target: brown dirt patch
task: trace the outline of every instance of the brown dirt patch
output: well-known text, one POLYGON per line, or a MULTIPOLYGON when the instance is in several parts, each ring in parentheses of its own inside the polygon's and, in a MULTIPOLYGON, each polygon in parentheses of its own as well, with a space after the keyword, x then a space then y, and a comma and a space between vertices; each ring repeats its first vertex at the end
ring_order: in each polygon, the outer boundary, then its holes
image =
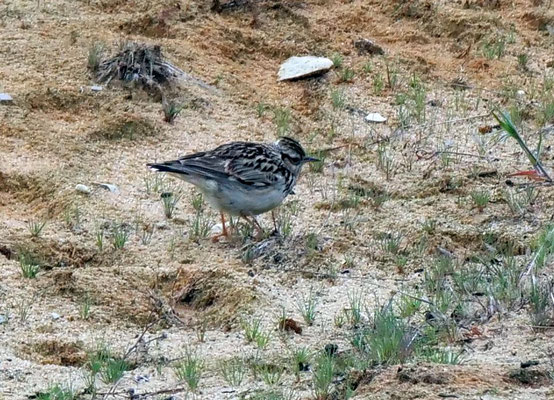
POLYGON ((87 352, 83 349, 82 344, 59 341, 55 339, 45 339, 31 345, 25 345, 22 351, 33 359, 42 364, 53 364, 63 366, 69 366, 78 367, 83 365, 87 360, 87 352))

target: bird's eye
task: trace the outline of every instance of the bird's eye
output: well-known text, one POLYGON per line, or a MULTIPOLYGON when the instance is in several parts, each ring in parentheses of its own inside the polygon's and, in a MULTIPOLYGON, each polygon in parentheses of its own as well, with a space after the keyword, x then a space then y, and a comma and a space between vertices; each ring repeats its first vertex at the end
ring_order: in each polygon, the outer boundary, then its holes
POLYGON ((285 159, 289 160, 292 164, 298 164, 301 162, 301 158, 296 155, 283 154, 282 158, 285 159))

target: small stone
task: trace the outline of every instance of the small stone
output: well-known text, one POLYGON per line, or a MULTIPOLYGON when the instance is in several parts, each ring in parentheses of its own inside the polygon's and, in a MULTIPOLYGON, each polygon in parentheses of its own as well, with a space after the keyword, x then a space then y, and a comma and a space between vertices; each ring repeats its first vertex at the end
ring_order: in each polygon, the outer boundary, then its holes
POLYGON ((354 46, 358 51, 359 55, 365 54, 378 55, 382 55, 385 53, 382 47, 377 44, 373 41, 369 39, 359 39, 354 41, 354 46))
POLYGON ((52 312, 51 315, 52 320, 57 320, 61 318, 61 317, 58 313, 54 312, 52 312))
POLYGON ((5 315, 0 315, 0 325, 8 322, 8 317, 5 315))
POLYGON ((166 222, 165 221, 161 221, 157 223, 156 224, 156 229, 163 230, 168 229, 168 226, 166 222))
POLYGON ((387 121, 387 118, 382 116, 380 113, 369 113, 365 118, 366 122, 381 123, 387 121))
POLYGON ((521 99, 522 98, 525 96, 525 91, 521 90, 519 90, 516 92, 516 96, 521 99))
POLYGON ((103 87, 101 86, 95 85, 90 87, 90 89, 93 91, 98 92, 103 90, 103 87))
POLYGON ((553 68, 554 66, 554 59, 550 59, 552 60, 547 61, 546 66, 548 68, 553 68))
POLYGON ((278 81, 289 80, 309 77, 327 72, 333 65, 333 61, 328 58, 322 57, 308 56, 298 57, 294 56, 286 60, 280 67, 278 74, 278 81))
POLYGON ((150 379, 148 375, 136 375, 134 378, 135 382, 138 383, 145 383, 149 382, 150 379))
POLYGON ((92 192, 90 188, 87 186, 83 184, 77 184, 75 187, 75 189, 79 192, 86 194, 90 194, 92 192))
POLYGON ((108 190, 113 193, 118 193, 119 191, 118 187, 115 185, 107 183, 96 183, 96 185, 104 189, 108 190))
POLYGON ((539 361, 535 360, 528 360, 530 361, 522 362, 521 361, 520 367, 523 368, 530 368, 528 367, 539 365, 539 361))
POLYGON ((0 93, 0 102, 4 102, 9 103, 13 101, 13 99, 9 94, 5 93, 0 93))

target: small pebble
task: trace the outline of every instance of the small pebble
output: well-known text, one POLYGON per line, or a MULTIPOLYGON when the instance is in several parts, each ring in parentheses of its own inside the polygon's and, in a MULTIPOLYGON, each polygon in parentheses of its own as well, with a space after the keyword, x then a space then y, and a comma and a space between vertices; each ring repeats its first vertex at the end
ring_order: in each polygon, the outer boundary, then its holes
POLYGON ((358 54, 362 55, 363 54, 379 55, 383 55, 385 52, 381 46, 376 43, 372 40, 363 38, 353 41, 354 47, 358 50, 358 54))
POLYGON ((58 313, 52 312, 51 315, 52 320, 57 320, 61 318, 61 317, 58 313))
POLYGON ((0 102, 12 102, 13 100, 13 99, 9 94, 5 93, 0 93, 0 102))
POLYGON ((140 383, 144 383, 149 382, 150 379, 148 375, 136 375, 134 378, 135 382, 140 383))
POLYGON ((157 223, 156 224, 156 229, 165 230, 163 229, 168 229, 168 226, 166 222, 165 221, 161 221, 157 223))
POLYGON ((104 189, 108 190, 113 193, 118 193, 119 191, 118 187, 115 185, 107 183, 97 183, 96 185, 104 189))
POLYGON ((79 192, 86 194, 90 194, 92 192, 90 188, 87 186, 83 184, 77 184, 75 187, 75 189, 79 192))
POLYGON ((89 88, 93 91, 97 91, 95 92, 102 91, 103 89, 103 87, 101 86, 94 85, 96 86, 92 86, 89 88))
POLYGON ((523 368, 530 368, 528 367, 539 365, 539 361, 535 360, 529 360, 531 361, 521 362, 520 367, 523 368))
POLYGON ((388 120, 387 119, 387 118, 383 116, 379 113, 369 113, 365 118, 366 122, 382 123, 388 120))
POLYGON ((8 322, 8 317, 5 315, 0 315, 0 325, 8 322))

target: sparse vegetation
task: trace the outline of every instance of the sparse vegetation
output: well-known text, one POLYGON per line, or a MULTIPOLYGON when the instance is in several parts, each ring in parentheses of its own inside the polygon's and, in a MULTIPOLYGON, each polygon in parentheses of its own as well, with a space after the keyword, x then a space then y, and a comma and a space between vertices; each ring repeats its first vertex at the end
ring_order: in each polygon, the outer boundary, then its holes
POLYGON ((180 193, 176 194, 172 192, 164 192, 161 196, 162 205, 163 205, 164 214, 166 218, 171 219, 178 203, 182 196, 180 193))
POLYGON ((247 371, 245 365, 245 360, 238 357, 233 357, 233 358, 222 360, 218 363, 218 369, 219 373, 225 381, 228 384, 234 387, 237 387, 241 385, 246 375, 247 371))
POLYGON ((506 47, 508 43, 508 38, 502 34, 498 34, 490 37, 483 42, 482 47, 482 52, 485 57, 489 59, 499 59, 504 56, 506 51, 506 47))
POLYGON ((113 384, 123 377, 124 372, 129 369, 128 363, 123 359, 112 354, 111 350, 103 344, 99 344, 96 349, 89 354, 87 364, 91 374, 93 382, 97 376, 106 384, 113 384))
POLYGON ((29 231, 33 237, 39 237, 43 230, 47 222, 46 220, 42 220, 36 221, 37 220, 33 220, 28 222, 27 226, 29 231))
POLYGON ((75 392, 71 387, 65 386, 58 384, 56 384, 49 387, 45 392, 38 392, 37 399, 42 400, 73 400, 77 398, 77 394, 75 392))
POLYGON ((176 118, 185 107, 185 105, 178 102, 175 100, 171 99, 169 100, 164 100, 162 103, 162 108, 164 115, 164 121, 172 125, 176 118))
POLYGON ((274 108, 273 112, 274 114, 274 122, 277 127, 277 131, 279 136, 284 136, 289 132, 290 128, 291 117, 291 113, 290 109, 286 108, 274 108))
POLYGON ((34 279, 37 275, 40 270, 40 265, 36 261, 30 254, 26 253, 19 253, 19 264, 22 277, 29 279, 34 279))
POLYGON ((318 398, 326 398, 330 395, 335 372, 336 370, 335 360, 333 356, 323 353, 317 359, 314 367, 313 376, 314 395, 318 398))
POLYGON ((339 53, 334 53, 331 57, 331 59, 335 68, 341 68, 343 64, 344 60, 344 57, 339 53))
MULTIPOLYGON (((11 45, 18 68, 1 69, 6 88, 0 99, 0 327, 3 353, 12 356, 0 378, 3 396, 64 400, 112 398, 231 398, 257 400, 337 400, 394 395, 407 398, 466 396, 531 398, 550 395, 553 372, 549 339, 554 323, 552 192, 552 146, 554 115, 554 84, 550 1, 532 1, 523 10, 500 1, 443 1, 349 2, 279 2, 271 1, 153 2, 133 8, 123 1, 97 1, 82 7, 61 0, 32 7, 29 2, 13 1, 2 7, 0 39, 11 45), (221 241, 220 215, 191 184, 179 185, 173 174, 150 172, 146 165, 208 150, 231 141, 273 142, 281 135, 297 138, 308 154, 321 160, 304 164, 296 184, 280 206, 256 216, 264 232, 260 235, 248 214, 224 215, 229 235, 221 241), (311 71, 310 76, 278 81, 277 70, 290 56, 326 55, 333 61, 330 71, 311 71), (114 31, 141 41, 104 44, 99 39, 113 41, 114 31), (91 347, 91 340, 110 343, 91 347)), ((206 166, 206 175, 248 182, 242 196, 257 202, 266 184, 250 184, 250 179, 281 180, 260 152, 251 151, 252 163, 213 159, 206 166)))
POLYGON ((304 320, 308 325, 312 325, 315 319, 316 313, 317 303, 317 299, 314 292, 310 290, 309 294, 301 294, 296 303, 297 308, 304 320))
POLYGON ((102 42, 96 41, 90 45, 88 52, 88 67, 92 72, 96 72, 104 55, 106 45, 102 42))
POLYGON ((194 392, 198 389, 199 383, 205 363, 197 354, 194 350, 187 348, 183 359, 174 366, 174 371, 178 379, 186 383, 189 389, 194 392))
POLYGON ((341 70, 339 77, 342 83, 343 82, 351 82, 353 79, 355 75, 355 73, 353 69, 346 67, 341 70))
POLYGON ((83 298, 80 304, 79 313, 80 318, 83 320, 87 320, 89 319, 91 315, 91 311, 92 301, 89 295, 87 293, 83 298))
POLYGON ((129 237, 129 233, 126 227, 122 225, 117 225, 114 229, 112 235, 112 244, 114 249, 116 250, 123 249, 125 246, 129 237))
POLYGON ((475 191, 471 193, 471 197, 475 205, 478 209, 480 211, 481 211, 486 207, 490 200, 490 193, 486 191, 475 191))

